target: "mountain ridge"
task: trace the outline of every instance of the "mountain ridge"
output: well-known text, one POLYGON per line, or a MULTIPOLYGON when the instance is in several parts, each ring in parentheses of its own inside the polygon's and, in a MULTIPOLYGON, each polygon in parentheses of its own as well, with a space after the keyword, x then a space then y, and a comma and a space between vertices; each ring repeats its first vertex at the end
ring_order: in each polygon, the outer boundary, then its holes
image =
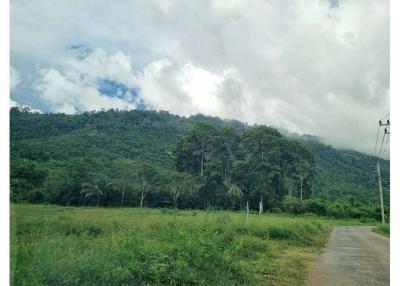
MULTIPOLYGON (((175 164, 172 152, 178 142, 194 124, 201 122, 207 122, 215 126, 230 125, 240 134, 253 126, 233 119, 227 119, 199 114, 187 117, 183 117, 164 111, 135 110, 127 111, 112 110, 95 112, 87 112, 73 115, 46 113, 42 114, 28 112, 12 107, 10 114, 11 159, 23 158, 48 164, 53 161, 85 156, 109 160, 129 158, 127 159, 148 161, 169 169, 175 169, 175 164)), ((326 144, 322 143, 319 137, 310 135, 286 134, 282 132, 284 136, 288 136, 304 142, 314 151, 316 158, 316 167, 317 173, 313 190, 314 195, 331 200, 344 199, 349 199, 353 196, 359 197, 359 201, 377 201, 376 191, 377 185, 373 171, 376 160, 373 156, 352 150, 338 149, 326 144)), ((389 161, 382 160, 382 177, 389 178, 389 161)), ((388 189, 389 185, 384 179, 384 187, 388 189)))

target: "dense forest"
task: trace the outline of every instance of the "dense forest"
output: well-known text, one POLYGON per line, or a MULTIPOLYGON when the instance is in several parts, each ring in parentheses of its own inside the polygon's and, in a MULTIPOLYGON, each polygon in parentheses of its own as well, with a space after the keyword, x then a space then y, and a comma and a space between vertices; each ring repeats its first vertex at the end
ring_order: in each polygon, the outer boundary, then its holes
MULTIPOLYGON (((250 126, 238 121, 200 115, 181 117, 162 111, 148 111, 138 110, 126 111, 112 110, 71 115, 33 113, 26 109, 12 108, 10 112, 11 202, 47 203, 66 205, 123 206, 225 209, 243 209, 248 200, 251 209, 255 211, 284 211, 295 213, 311 212, 336 217, 379 218, 377 183, 375 171, 376 158, 354 151, 340 150, 321 143, 317 137, 291 134, 263 125, 250 126)), ((389 161, 382 161, 382 173, 384 180, 386 208, 389 208, 389 161)))

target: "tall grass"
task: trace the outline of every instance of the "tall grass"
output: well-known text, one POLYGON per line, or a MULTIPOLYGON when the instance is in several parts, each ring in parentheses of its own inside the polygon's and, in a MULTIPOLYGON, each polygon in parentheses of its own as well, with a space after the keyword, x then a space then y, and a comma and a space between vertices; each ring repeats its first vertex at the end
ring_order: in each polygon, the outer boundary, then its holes
POLYGON ((375 232, 381 234, 388 237, 390 236, 390 224, 383 224, 379 225, 372 230, 375 232))
POLYGON ((315 218, 298 218, 281 215, 273 215, 251 216, 247 221, 244 214, 228 212, 181 211, 151 209, 118 209, 76 208, 30 205, 12 205, 11 222, 11 280, 14 285, 294 285, 301 282, 306 258, 300 255, 290 255, 294 250, 305 249, 315 249, 322 246, 330 229, 331 221, 315 218), (286 257, 287 261, 282 264, 282 257, 286 257))

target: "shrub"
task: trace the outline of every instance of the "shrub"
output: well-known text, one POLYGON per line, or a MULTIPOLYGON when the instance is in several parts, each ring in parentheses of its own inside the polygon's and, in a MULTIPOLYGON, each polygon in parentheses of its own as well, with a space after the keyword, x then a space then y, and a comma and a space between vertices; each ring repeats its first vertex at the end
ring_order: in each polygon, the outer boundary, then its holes
POLYGON ((299 214, 304 213, 304 209, 302 204, 300 200, 294 197, 290 196, 285 196, 283 203, 283 207, 286 212, 293 214, 299 214))
POLYGON ((324 216, 327 214, 327 208, 328 202, 320 198, 315 198, 317 199, 313 199, 305 200, 304 207, 305 211, 313 213, 324 216))

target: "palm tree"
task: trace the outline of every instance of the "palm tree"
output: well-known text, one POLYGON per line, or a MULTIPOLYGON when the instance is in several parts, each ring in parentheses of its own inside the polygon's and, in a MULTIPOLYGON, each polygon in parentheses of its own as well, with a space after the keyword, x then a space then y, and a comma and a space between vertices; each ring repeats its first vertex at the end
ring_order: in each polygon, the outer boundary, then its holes
POLYGON ((95 184, 83 183, 82 186, 81 194, 84 195, 84 199, 91 197, 96 197, 96 206, 99 207, 100 202, 100 198, 104 193, 106 197, 108 190, 114 185, 110 182, 111 183, 106 183, 105 181, 101 181, 95 184))
POLYGON ((236 207, 235 206, 236 199, 241 200, 243 196, 243 193, 238 186, 232 183, 226 182, 226 184, 228 187, 228 189, 227 196, 231 199, 232 203, 232 208, 236 207))

